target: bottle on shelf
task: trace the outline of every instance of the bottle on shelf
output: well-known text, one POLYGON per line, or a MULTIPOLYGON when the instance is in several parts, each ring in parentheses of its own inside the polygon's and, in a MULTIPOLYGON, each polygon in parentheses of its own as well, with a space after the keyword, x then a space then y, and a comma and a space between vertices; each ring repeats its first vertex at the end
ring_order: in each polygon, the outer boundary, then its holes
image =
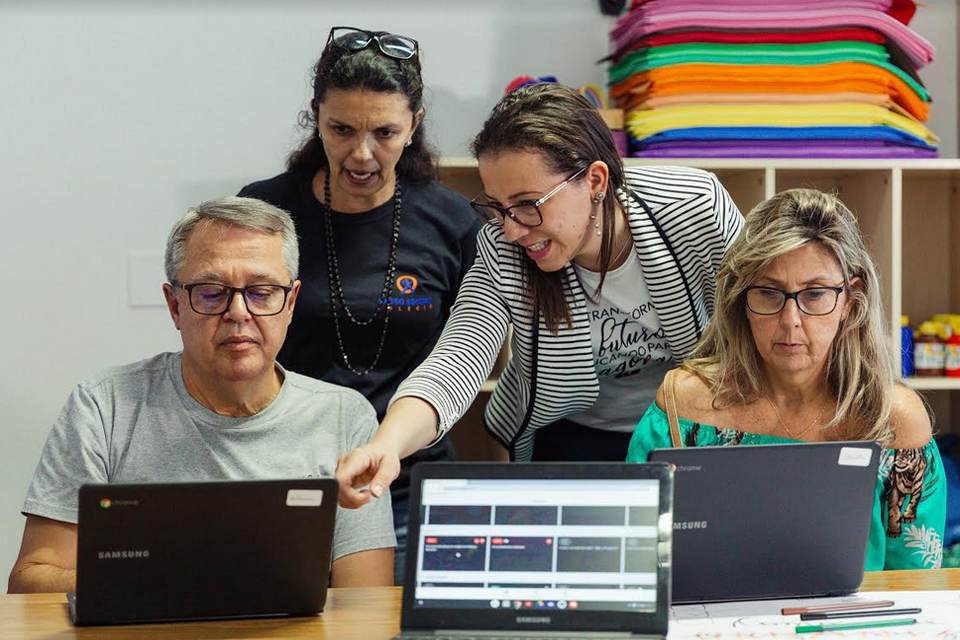
POLYGON ((901 373, 902 377, 909 377, 914 375, 914 337, 912 328, 909 325, 909 318, 905 315, 901 315, 901 373))
POLYGON ((944 345, 940 336, 941 329, 935 321, 925 321, 920 326, 915 337, 914 346, 914 375, 918 377, 935 377, 944 375, 945 356, 944 345))
POLYGON ((960 378, 960 318, 955 316, 950 320, 951 334, 944 342, 945 352, 945 375, 948 377, 960 378))

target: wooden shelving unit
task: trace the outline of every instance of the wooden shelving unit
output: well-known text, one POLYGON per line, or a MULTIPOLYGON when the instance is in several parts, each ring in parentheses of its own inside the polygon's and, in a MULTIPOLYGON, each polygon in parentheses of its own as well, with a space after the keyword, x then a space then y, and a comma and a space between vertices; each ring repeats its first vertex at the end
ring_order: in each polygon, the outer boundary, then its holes
POLYGON ((944 377, 920 378, 915 377, 913 378, 906 378, 904 381, 907 386, 918 391, 947 391, 960 390, 960 379, 944 377))
MULTIPOLYGON (((900 315, 908 315, 914 324, 937 313, 960 312, 960 159, 926 160, 762 159, 677 159, 662 160, 631 158, 624 161, 627 166, 654 165, 674 165, 698 167, 716 174, 742 212, 746 213, 757 203, 781 190, 803 186, 836 193, 856 214, 862 231, 877 262, 890 329, 890 348, 900 353, 900 315)), ((936 414, 939 431, 960 431, 960 425, 953 427, 951 414, 960 420, 960 392, 960 378, 911 378, 905 383, 924 394, 936 414)), ((441 164, 441 181, 470 198, 482 189, 475 160, 468 158, 447 158, 441 164)))

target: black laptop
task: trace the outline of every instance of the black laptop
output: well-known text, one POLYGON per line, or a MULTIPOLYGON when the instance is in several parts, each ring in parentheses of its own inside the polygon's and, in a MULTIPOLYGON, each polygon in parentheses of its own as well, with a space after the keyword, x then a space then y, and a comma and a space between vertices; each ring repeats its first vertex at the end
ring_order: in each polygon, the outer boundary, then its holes
POLYGON ((856 592, 863 578, 881 446, 874 442, 829 442, 794 444, 708 447, 653 450, 648 460, 675 464, 672 599, 674 603, 838 595, 856 592))
POLYGON ((458 637, 502 637, 508 631, 512 637, 559 638, 663 638, 667 632, 668 610, 672 471, 668 465, 552 463, 536 464, 421 464, 413 467, 406 571, 399 639, 458 637))
POLYGON ((76 594, 69 595, 71 614, 76 625, 91 625, 267 616, 315 615, 323 610, 331 565, 331 551, 337 500, 337 481, 331 478, 163 484, 120 484, 84 485, 79 492, 78 548, 76 594))

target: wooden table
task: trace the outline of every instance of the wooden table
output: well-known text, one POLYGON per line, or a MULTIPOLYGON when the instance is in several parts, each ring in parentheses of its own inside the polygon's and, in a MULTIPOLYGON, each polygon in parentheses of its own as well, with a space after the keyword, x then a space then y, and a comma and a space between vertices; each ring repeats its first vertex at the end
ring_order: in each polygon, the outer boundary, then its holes
POLYGON ((867 572, 860 591, 919 591, 960 590, 960 569, 941 569, 943 570, 889 571, 867 572))
POLYGON ((70 621, 64 594, 0 595, 0 640, 66 640, 70 639, 179 640, 247 640, 264 639, 319 640, 387 640, 399 632, 401 587, 381 587, 375 588, 330 589, 323 615, 317 617, 256 619, 246 620, 75 628, 70 621))
MULTIPOLYGON (((70 623, 64 594, 0 595, 0 640, 66 640, 75 638, 168 640, 247 640, 270 639, 313 640, 388 640, 399 631, 400 588, 364 588, 360 589, 331 589, 324 614, 318 617, 289 619, 273 619, 82 628, 74 628, 70 623)), ((861 591, 934 590, 960 590, 960 568, 935 571, 900 571, 867 573, 861 591)))

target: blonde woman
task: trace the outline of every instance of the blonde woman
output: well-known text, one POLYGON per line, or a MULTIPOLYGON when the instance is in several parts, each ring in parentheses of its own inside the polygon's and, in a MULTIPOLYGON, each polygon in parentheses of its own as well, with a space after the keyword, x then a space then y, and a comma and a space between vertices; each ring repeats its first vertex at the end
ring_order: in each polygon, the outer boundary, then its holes
POLYGON ((866 565, 866 570, 933 568, 941 565, 946 493, 940 456, 931 435, 931 422, 922 400, 899 382, 884 323, 877 272, 851 212, 836 197, 809 189, 793 189, 776 195, 747 214, 744 229, 723 260, 718 274, 714 316, 692 356, 682 367, 669 373, 632 437, 627 461, 644 462, 652 449, 672 446, 667 410, 669 397, 676 404, 680 446, 790 443, 798 441, 876 440, 883 445, 866 565))

